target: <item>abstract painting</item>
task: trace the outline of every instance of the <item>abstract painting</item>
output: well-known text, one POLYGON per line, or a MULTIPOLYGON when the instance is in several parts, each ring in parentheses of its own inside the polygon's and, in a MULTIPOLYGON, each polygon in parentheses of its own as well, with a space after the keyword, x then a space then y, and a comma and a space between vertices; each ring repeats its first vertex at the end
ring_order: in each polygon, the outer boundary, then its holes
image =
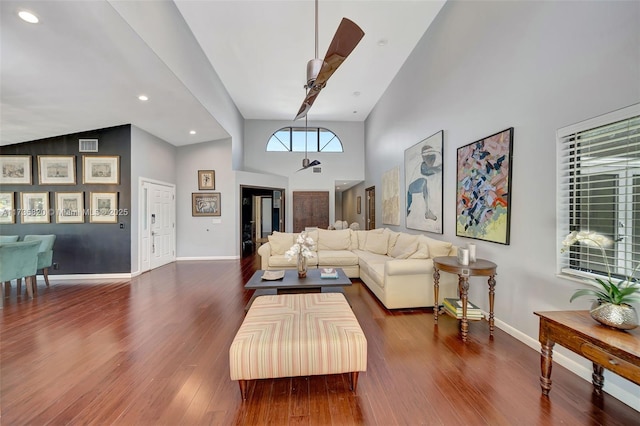
POLYGON ((456 212, 457 216, 456 235, 508 245, 510 237, 510 191, 512 163, 513 127, 505 130, 457 149, 457 183, 456 212))
POLYGON ((382 177, 382 224, 400 225, 399 181, 399 166, 397 166, 392 169, 384 173, 382 177))
POLYGON ((443 132, 442 130, 405 150, 404 157, 406 193, 406 227, 413 229, 442 234, 443 230, 443 178, 443 132))

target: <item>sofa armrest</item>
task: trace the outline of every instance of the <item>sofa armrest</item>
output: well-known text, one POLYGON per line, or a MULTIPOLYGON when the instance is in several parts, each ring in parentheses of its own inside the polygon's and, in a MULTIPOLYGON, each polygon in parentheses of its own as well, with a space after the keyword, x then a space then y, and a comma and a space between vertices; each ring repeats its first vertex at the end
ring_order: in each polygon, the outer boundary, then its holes
POLYGON ((268 243, 261 244, 257 251, 261 258, 261 269, 264 270, 268 270, 269 268, 269 258, 271 255, 271 250, 270 243, 266 242, 268 243))
POLYGON ((431 259, 395 259, 385 262, 385 273, 387 276, 402 275, 425 274, 433 273, 433 264, 431 259))

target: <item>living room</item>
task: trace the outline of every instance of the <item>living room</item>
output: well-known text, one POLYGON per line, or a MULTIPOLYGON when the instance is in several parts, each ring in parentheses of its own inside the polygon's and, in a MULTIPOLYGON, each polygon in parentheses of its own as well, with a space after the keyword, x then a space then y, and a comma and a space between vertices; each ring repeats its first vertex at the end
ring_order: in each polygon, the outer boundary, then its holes
MULTIPOLYGON (((569 301, 571 295, 581 284, 558 277, 560 241, 557 229, 557 129, 636 104, 640 101, 640 4, 636 2, 448 2, 444 5, 367 119, 359 122, 311 122, 315 126, 325 126, 341 136, 346 151, 342 154, 316 153, 323 164, 323 175, 295 172, 301 156, 264 152, 264 147, 271 133, 292 123, 285 120, 244 120, 228 95, 218 96, 208 88, 199 95, 202 103, 219 112, 215 117, 228 135, 215 141, 177 147, 132 124, 130 132, 130 205, 132 218, 139 216, 139 177, 146 177, 176 185, 176 260, 234 259, 240 255, 238 206, 239 185, 256 185, 286 189, 289 198, 293 191, 314 189, 333 192, 336 178, 365 181, 349 191, 363 197, 365 187, 381 188, 383 173, 404 162, 404 151, 437 131, 444 130, 443 203, 443 233, 427 235, 463 246, 471 240, 456 236, 456 149, 507 128, 514 127, 510 238, 508 245, 477 241, 478 256, 498 264, 495 313, 497 327, 539 351, 537 311, 588 309, 588 300, 569 301), (216 190, 222 194, 222 216, 219 221, 191 216, 191 193, 197 190, 194 177, 199 169, 216 170, 216 190), (155 161, 148 162, 151 151, 155 161)), ((613 374, 606 374, 605 391, 638 411, 637 386, 613 374)), ((591 363, 557 347, 555 360, 585 379, 585 386, 591 386, 591 363)), ((136 275, 140 271, 136 223, 134 219, 122 238, 130 238, 130 257, 122 270, 94 272, 136 275)), ((472 281, 470 298, 487 312, 486 288, 472 281)), ((201 86, 185 67, 177 67, 194 90, 201 86)), ((288 204, 285 229, 291 229, 292 211, 288 204)), ((18 154, 10 145, 2 147, 2 154, 18 154)), ((200 55, 194 55, 194 69, 205 59, 200 55)), ((1 234, 14 232, 11 225, 2 225, 1 234)), ((403 221, 400 226, 387 226, 396 231, 407 231, 403 221)), ((330 216, 338 217, 334 202, 330 204, 330 216)), ((220 81, 213 83, 219 93, 225 93, 220 81)), ((153 47, 162 57, 169 48, 153 47)), ((103 127, 129 124, 121 121, 103 127)), ((78 133, 90 132, 94 129, 78 129, 78 133)), ((400 190, 400 206, 406 199, 400 190)))

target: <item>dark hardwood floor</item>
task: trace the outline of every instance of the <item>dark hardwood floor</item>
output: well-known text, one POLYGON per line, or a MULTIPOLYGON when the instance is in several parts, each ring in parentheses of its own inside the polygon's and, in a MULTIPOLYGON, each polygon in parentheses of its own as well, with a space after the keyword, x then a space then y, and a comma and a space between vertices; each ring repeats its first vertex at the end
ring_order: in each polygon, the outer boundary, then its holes
POLYGON ((368 341, 368 370, 360 374, 357 393, 349 392, 347 375, 316 376, 255 381, 249 386, 248 401, 241 401, 238 384, 229 380, 228 348, 244 317, 244 307, 252 294, 242 287, 259 264, 254 258, 237 261, 180 262, 165 266, 126 282, 89 283, 53 281, 49 289, 40 282, 35 300, 16 294, 16 284, 4 298, 1 313, 1 352, 0 423, 4 425, 88 424, 99 425, 231 425, 235 424, 396 425, 640 425, 640 414, 609 395, 594 397, 591 384, 554 364, 553 387, 549 398, 541 396, 539 381, 539 354, 498 329, 490 341, 486 321, 471 323, 468 344, 461 343, 455 319, 443 316, 437 329, 433 326, 433 314, 427 310, 386 311, 359 281, 345 290, 368 341))

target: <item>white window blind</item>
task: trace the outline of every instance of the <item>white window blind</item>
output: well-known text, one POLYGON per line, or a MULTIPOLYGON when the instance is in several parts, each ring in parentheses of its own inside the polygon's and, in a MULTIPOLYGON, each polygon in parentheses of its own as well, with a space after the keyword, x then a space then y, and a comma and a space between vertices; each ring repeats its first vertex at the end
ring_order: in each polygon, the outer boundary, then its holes
POLYGON ((617 278, 640 275, 636 268, 640 262, 640 104, 561 129, 557 133, 558 147, 558 246, 571 231, 593 231, 605 236, 613 243, 603 249, 576 243, 563 253, 559 252, 559 269, 561 273, 580 276, 607 275, 617 278))

